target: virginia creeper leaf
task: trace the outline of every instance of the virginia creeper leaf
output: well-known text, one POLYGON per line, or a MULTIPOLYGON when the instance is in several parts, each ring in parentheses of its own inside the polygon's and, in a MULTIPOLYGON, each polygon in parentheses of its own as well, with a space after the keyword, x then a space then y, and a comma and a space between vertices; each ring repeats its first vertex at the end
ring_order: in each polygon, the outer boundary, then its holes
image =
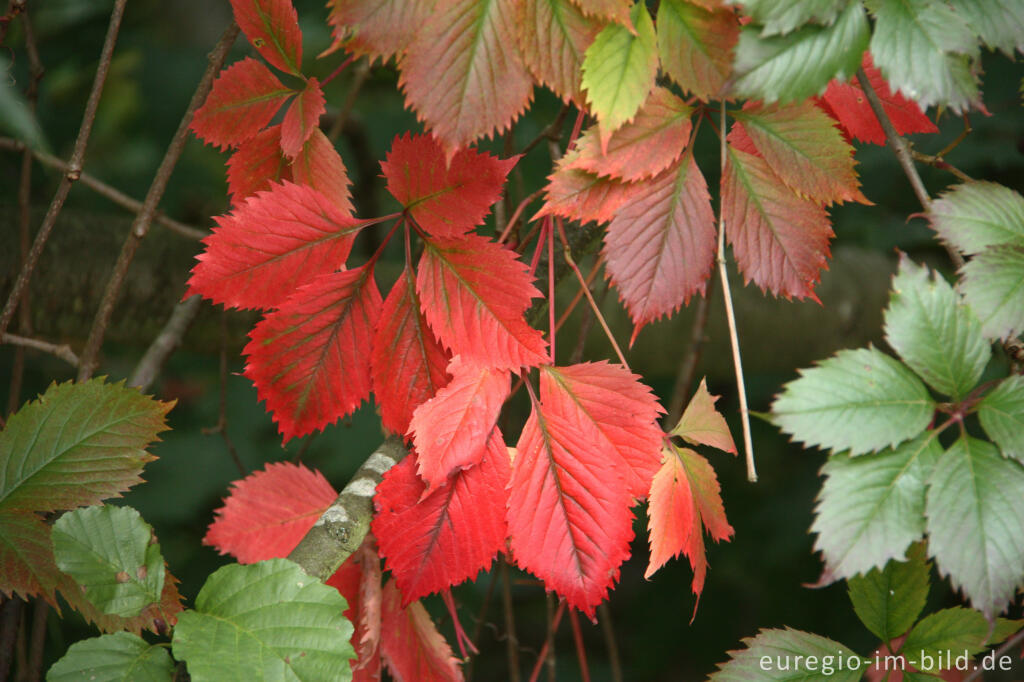
POLYGON ((852 148, 842 137, 830 117, 809 101, 787 105, 754 105, 734 114, 757 149, 774 172, 790 187, 800 194, 828 206, 834 202, 854 201, 870 204, 860 191, 852 148))
POLYGON ((500 369, 513 369, 540 364, 547 360, 546 344, 540 333, 525 322, 523 315, 532 298, 541 294, 532 284, 525 264, 517 260, 513 252, 481 236, 469 235, 455 240, 440 239, 427 241, 419 266, 416 285, 426 319, 442 343, 455 355, 463 355, 463 361, 500 369))
POLYGON ((741 682, 779 680, 793 681, 832 680, 836 682, 856 682, 862 678, 861 659, 856 653, 841 644, 818 635, 788 628, 761 630, 756 637, 743 639, 746 649, 729 652, 731 660, 719 665, 719 669, 708 678, 717 682, 741 682), (839 659, 844 662, 857 661, 857 666, 838 666, 839 659), (827 675, 824 671, 824 660, 833 662, 827 675), (769 663, 767 670, 763 663, 765 658, 769 663))
MULTIPOLYGON (((847 4, 849 0, 742 0, 744 13, 761 25, 761 35, 766 36, 789 33, 807 23, 811 22, 827 26, 833 23, 847 4)), ((728 0, 736 5, 739 0, 728 0)))
POLYGON ((302 57, 302 36, 298 22, 298 16, 291 0, 231 0, 235 19, 251 43, 266 60, 279 69, 297 75, 301 73, 302 57))
POLYGON ((581 8, 585 15, 597 17, 604 20, 614 22, 629 27, 631 23, 631 0, 571 0, 574 4, 581 8))
POLYGON ((382 425, 393 433, 406 434, 416 408, 434 396, 436 392, 448 382, 447 367, 449 360, 448 354, 436 339, 423 316, 413 276, 406 269, 392 288, 384 302, 374 337, 371 370, 374 394, 380 409, 382 425))
POLYGON ((329 15, 327 21, 334 28, 335 44, 330 50, 343 46, 346 51, 355 55, 368 55, 372 61, 378 57, 385 61, 393 55, 403 53, 422 26, 435 4, 432 0, 328 0, 329 15))
POLYGON ((297 287, 308 284, 321 275, 334 271, 344 263, 350 253, 356 232, 366 225, 341 211, 333 201, 313 188, 285 181, 248 199, 229 214, 215 218, 218 226, 203 240, 207 250, 197 256, 198 264, 193 268, 186 295, 200 294, 216 303, 222 303, 229 307, 266 309, 279 307, 297 287))
POLYGON ((336 498, 336 492, 321 474, 298 464, 280 462, 267 464, 266 468, 233 483, 233 487, 223 506, 215 511, 216 519, 211 523, 202 543, 212 546, 222 554, 230 554, 243 564, 287 556, 336 498))
POLYGON ((403 607, 401 595, 394 581, 390 581, 383 587, 382 630, 388 635, 381 640, 381 649, 387 663, 388 668, 396 682, 460 682, 464 679, 457 660, 448 644, 438 630, 419 600, 403 607))
POLYGON ((183 612, 174 631, 173 652, 175 659, 186 661, 190 677, 195 681, 233 679, 351 679, 348 661, 355 656, 349 641, 354 626, 341 615, 347 605, 337 591, 306 575, 299 566, 283 558, 248 565, 231 564, 220 568, 209 577, 197 597, 195 609, 183 612))
POLYGON ((54 524, 52 534, 55 561, 60 569, 74 578, 88 599, 102 612, 128 618, 138 616, 149 604, 160 603, 164 580, 164 561, 151 527, 144 522, 137 511, 128 507, 92 506, 64 513, 54 524))
POLYGON ((656 176, 674 163, 680 156, 688 143, 692 126, 690 120, 693 109, 665 88, 656 86, 632 122, 625 124, 609 136, 606 149, 602 150, 599 126, 592 126, 579 138, 576 148, 579 154, 573 155, 567 167, 626 181, 635 181, 656 176))
POLYGON ((785 297, 811 298, 815 300, 814 288, 820 277, 820 270, 826 266, 829 253, 829 240, 833 234, 825 210, 815 202, 802 198, 780 180, 763 158, 729 146, 722 195, 722 209, 727 238, 733 246, 735 257, 747 282, 754 281, 760 288, 785 297))
POLYGON ((653 477, 660 467, 662 434, 656 420, 664 412, 649 388, 625 367, 602 362, 575 364, 567 367, 543 366, 540 376, 541 400, 543 404, 557 403, 573 420, 593 424, 600 437, 592 445, 596 455, 617 462, 617 467, 624 475, 627 489, 633 498, 646 498, 653 477))
POLYGON ((457 237, 481 224, 492 206, 500 199, 507 174, 515 164, 518 157, 503 160, 471 149, 464 149, 454 154, 446 165, 445 153, 438 141, 431 136, 405 134, 395 139, 385 161, 381 165, 389 191, 402 205, 417 224, 432 235, 440 237, 457 237))
MULTIPOLYGON (((893 559, 887 562, 883 571, 877 567, 865 574, 848 578, 848 591, 854 609, 863 624, 884 642, 889 642, 905 634, 914 624, 925 605, 929 589, 930 563, 927 562, 923 544, 915 544, 908 553, 906 562, 893 559)), ((903 647, 907 652, 912 651, 907 647, 903 647)))
POLYGON ((268 68, 253 58, 246 58, 224 69, 213 83, 213 87, 204 104, 196 111, 190 126, 196 135, 217 148, 235 147, 258 134, 271 120, 283 104, 295 92, 281 84, 268 68))
POLYGON ((156 458, 144 450, 165 428, 165 416, 174 404, 157 401, 120 382, 110 385, 101 377, 78 383, 52 384, 37 400, 25 404, 9 418, 0 438, 0 512, 15 511, 46 512, 98 504, 105 499, 115 497, 141 481, 140 474, 144 465, 156 458))
POLYGON ((990 247, 973 257, 961 270, 962 278, 961 284, 965 299, 981 320, 982 332, 987 338, 996 339, 1010 338, 1024 331, 1024 245, 1001 245, 990 247))
POLYGON ((604 143, 609 135, 626 122, 632 120, 654 86, 658 67, 658 56, 654 26, 645 3, 634 4, 630 14, 635 31, 617 23, 610 24, 601 31, 586 51, 582 68, 582 86, 587 92, 587 102, 600 124, 604 143))
POLYGON ((989 624, 983 615, 977 611, 961 607, 954 607, 930 614, 917 623, 907 636, 903 646, 910 664, 924 672, 936 672, 941 667, 936 664, 941 653, 948 656, 950 652, 974 654, 984 650, 989 630, 989 624), (930 659, 934 665, 927 665, 930 659))
POLYGON ((260 399, 265 401, 285 441, 322 428, 355 410, 371 394, 370 357, 374 330, 383 303, 373 276, 372 265, 355 269, 322 275, 309 284, 300 288, 254 328, 244 352, 248 357, 245 373, 255 384, 260 399))
POLYGON ((488 446, 488 440, 495 426, 502 406, 510 391, 509 372, 465 363, 458 355, 447 368, 453 379, 430 399, 415 409, 409 429, 417 452, 418 472, 430 489, 441 486, 454 472, 474 466, 479 462, 488 446))
POLYGON ((174 664, 167 649, 158 645, 150 645, 139 636, 125 632, 117 632, 79 641, 71 645, 63 657, 53 664, 47 672, 46 679, 50 682, 70 682, 87 679, 97 682, 124 682, 130 680, 141 682, 166 682, 174 678, 174 664))
POLYGON ((980 253, 989 247, 1004 244, 1024 246, 1024 197, 1009 188, 992 182, 972 181, 954 187, 932 203, 928 216, 933 228, 943 240, 965 254, 971 255, 980 253))
POLYGON ((565 101, 572 101, 579 105, 583 104, 581 77, 581 70, 585 52, 601 29, 603 25, 599 19, 586 16, 580 8, 568 0, 524 0, 518 4, 517 24, 519 45, 524 63, 537 81, 546 86, 565 101))
POLYGON ((299 153, 291 162, 291 176, 296 183, 310 186, 332 201, 342 213, 351 214, 353 209, 349 188, 349 180, 344 163, 334 146, 323 132, 317 127, 313 127, 310 136, 303 145, 299 153))
POLYGON ((0 593, 8 596, 19 595, 24 599, 41 595, 49 604, 56 604, 54 592, 60 578, 60 572, 55 563, 50 535, 51 529, 37 514, 31 512, 0 509, 0 565, 4 569, 0 576, 0 593))
POLYGON ((400 589, 404 604, 475 577, 478 572, 488 568, 496 554, 504 548, 507 529, 505 514, 506 487, 510 477, 510 458, 499 431, 495 428, 486 442, 486 453, 477 464, 457 472, 440 484, 429 490, 415 471, 419 457, 408 457, 386 472, 375 496, 376 513, 372 523, 372 530, 380 545, 380 552, 400 589))
POLYGON ((978 406, 978 414, 983 428, 988 436, 1000 449, 1004 456, 1016 458, 1024 464, 1024 376, 1017 375, 1005 378, 989 393, 981 401, 978 406))
POLYGON ((317 80, 309 77, 304 87, 294 98, 283 119, 281 126, 281 141, 282 149, 287 157, 294 158, 302 150, 303 146, 317 128, 319 119, 326 109, 324 95, 317 80))
POLYGON ((603 178, 594 173, 573 168, 578 153, 574 150, 566 154, 558 163, 545 189, 545 205, 532 219, 536 220, 547 215, 557 216, 584 223, 591 222, 606 223, 611 221, 620 207, 641 191, 643 185, 639 183, 627 183, 608 178, 603 178))
POLYGON ((673 445, 671 450, 666 449, 663 464, 652 484, 648 511, 651 554, 645 578, 649 578, 671 558, 683 553, 688 559, 694 571, 692 590, 699 597, 702 591, 707 569, 703 535, 704 528, 716 542, 729 539, 734 531, 726 518, 720 494, 720 488, 714 470, 706 459, 689 448, 679 448, 673 445))
POLYGON ((643 183, 634 196, 618 210, 607 229, 604 252, 609 276, 630 314, 634 327, 631 343, 645 324, 673 313, 696 293, 703 294, 713 263, 716 245, 715 220, 706 183, 692 155, 688 152, 679 163, 655 179, 643 183))
POLYGON ((964 18, 973 31, 978 34, 988 48, 1001 50, 1012 59, 1014 50, 1024 52, 1024 8, 1011 0, 950 0, 949 5, 964 18))
POLYGON ((870 30, 865 11, 859 2, 850 2, 830 26, 807 25, 784 36, 761 37, 761 28, 753 23, 742 28, 736 50, 735 70, 738 77, 734 87, 735 94, 764 100, 768 102, 801 100, 809 96, 821 93, 832 78, 843 79, 854 74, 859 66, 870 37, 870 30))
POLYGON ((506 130, 527 106, 532 95, 532 80, 520 58, 515 39, 516 0, 452 0, 438 5, 418 29, 401 63, 400 86, 405 90, 407 101, 418 116, 441 141, 450 155, 481 136, 506 130))
POLYGON ((731 73, 734 50, 739 37, 740 28, 735 13, 724 7, 710 9, 685 0, 664 0, 658 5, 657 24, 657 34, 659 54, 662 68, 682 88, 703 100, 713 99, 721 93, 731 73))
POLYGON ((774 422, 797 441, 837 452, 847 450, 854 456, 892 446, 915 436, 927 427, 932 417, 935 406, 927 390, 920 380, 902 364, 874 348, 839 351, 834 357, 821 361, 817 367, 801 370, 799 378, 788 383, 771 406, 774 422))
POLYGON ((519 440, 509 489, 508 518, 511 551, 518 565, 534 574, 575 608, 592 617, 597 604, 603 600, 618 574, 620 565, 630 555, 629 543, 633 536, 629 494, 619 462, 595 456, 593 444, 602 440, 593 424, 579 419, 577 410, 567 408, 564 397, 557 397, 549 404, 535 404, 519 440))
POLYGON ((935 557, 940 572, 971 601, 972 605, 990 618, 1001 612, 1024 581, 1024 468, 1018 461, 1002 458, 993 444, 964 436, 944 453, 936 467, 928 490, 926 511, 930 553, 935 557))
POLYGON ((727 423, 713 405, 720 397, 711 395, 706 386, 706 378, 702 378, 700 385, 694 393, 676 426, 672 430, 671 435, 679 436, 690 443, 707 445, 734 454, 737 450, 727 423))
POLYGON ((867 0, 867 5, 876 19, 870 45, 874 61, 894 90, 902 93, 925 108, 932 105, 944 105, 958 113, 981 103, 973 62, 978 52, 974 33, 961 16, 944 3, 933 0, 903 0, 896 2, 881 0, 867 0))
POLYGON ((251 138, 240 144, 236 150, 227 161, 227 173, 228 191, 232 199, 232 205, 236 207, 242 204, 244 199, 260 191, 269 190, 272 183, 292 179, 288 162, 281 149, 281 133, 279 124, 261 131, 251 138))

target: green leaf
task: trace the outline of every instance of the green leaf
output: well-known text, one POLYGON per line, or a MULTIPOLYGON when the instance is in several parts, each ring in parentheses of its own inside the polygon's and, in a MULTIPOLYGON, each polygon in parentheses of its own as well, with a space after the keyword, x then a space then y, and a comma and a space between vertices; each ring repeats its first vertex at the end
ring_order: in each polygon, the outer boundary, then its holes
POLYGON ((827 25, 833 23, 840 12, 849 4, 849 0, 728 0, 733 4, 743 4, 745 13, 762 26, 761 36, 767 36, 787 33, 809 22, 827 25))
POLYGON ((1006 378, 984 397, 978 405, 978 413, 981 424, 989 438, 998 445, 1004 456, 1016 458, 1024 464, 1024 376, 1017 375, 1006 378))
POLYGON ((1001 339, 1012 337, 1024 331, 1024 245, 992 246, 973 257, 961 270, 964 296, 981 320, 983 334, 988 338, 1001 339))
POLYGON ((901 649, 910 664, 924 672, 934 671, 944 667, 948 656, 952 654, 954 658, 965 653, 969 656, 983 650, 989 630, 989 623, 980 612, 961 607, 947 609, 931 614, 920 621, 909 633, 901 649), (941 666, 938 662, 940 655, 943 662, 941 666))
POLYGON ((908 551, 908 561, 889 560, 883 571, 875 568, 865 575, 851 578, 848 582, 849 595, 855 611, 863 624, 883 642, 889 642, 907 632, 915 622, 925 604, 928 595, 930 566, 926 559, 923 545, 917 544, 908 551))
POLYGON ((978 53, 974 32, 969 28, 963 18, 939 0, 866 0, 875 18, 875 25, 870 44, 874 64, 880 69, 894 91, 899 91, 925 108, 932 105, 943 105, 959 113, 981 101, 972 64, 978 53))
POLYGON ((941 573, 949 576, 954 587, 962 590, 974 607, 991 618, 1001 611, 1024 582, 1024 469, 1018 461, 1002 458, 993 444, 968 437, 962 437, 940 457, 935 468, 927 496, 926 512, 929 547, 941 573))
POLYGON ((987 642, 987 645, 999 644, 1014 635, 1024 627, 1024 619, 1018 619, 1014 620, 1003 618, 997 618, 995 626, 992 633, 987 642))
POLYGON ((751 24, 742 29, 736 53, 735 70, 739 77, 735 85, 736 94, 770 102, 799 100, 821 93, 832 78, 845 79, 856 73, 869 40, 870 31, 865 12, 858 1, 849 4, 832 25, 827 27, 808 25, 785 36, 761 37, 761 27, 751 24))
POLYGON ((955 186, 932 203, 928 216, 933 228, 943 240, 965 254, 976 254, 991 246, 1002 244, 1013 244, 1024 246, 1024 198, 1018 193, 997 183, 974 181, 955 186))
POLYGON ((907 365, 936 390, 959 401, 965 397, 977 383, 991 356, 991 348, 982 335, 980 321, 941 276, 930 272, 926 267, 916 265, 902 254, 899 269, 894 278, 884 325, 887 341, 907 365))
POLYGON ((195 610, 181 613, 174 632, 173 653, 177 659, 186 661, 189 673, 194 681, 231 679, 252 680, 264 679, 349 680, 351 675, 348 661, 356 656, 349 642, 354 627, 341 614, 347 607, 343 597, 334 589, 305 574, 297 565, 283 558, 247 565, 227 565, 213 573, 199 593, 195 610))
POLYGON ((174 675, 174 664, 165 647, 149 644, 136 635, 123 632, 82 640, 72 645, 63 657, 53 664, 47 673, 47 682, 76 682, 83 679, 98 682, 170 682, 174 675))
POLYGON ((827 478, 820 493, 815 519, 810 530, 818 534, 814 548, 822 552, 829 570, 838 577, 849 577, 885 566, 890 559, 901 559, 910 544, 922 538, 925 530, 925 492, 927 482, 942 451, 933 433, 925 433, 914 440, 878 454, 857 457, 841 454, 831 456, 821 471, 827 478))
POLYGON ((1001 50, 1012 58, 1014 49, 1024 52, 1024 6, 1017 0, 947 0, 954 10, 963 17, 988 48, 1001 50))
POLYGON ((850 649, 841 644, 812 633, 787 628, 761 630, 756 637, 743 639, 747 649, 729 652, 731 660, 719 665, 719 669, 712 674, 709 679, 721 682, 756 682, 772 680, 785 680, 789 682, 809 681, 855 682, 862 677, 861 667, 867 664, 850 649))
POLYGON ((0 434, 0 509, 45 512, 96 504, 105 499, 116 496, 141 480, 139 475, 145 463, 155 458, 144 450, 165 428, 165 415, 173 404, 157 401, 119 383, 107 385, 101 377, 82 383, 52 384, 38 400, 25 405, 9 419, 6 428, 0 434))
POLYGON ((34 113, 27 101, 20 91, 13 86, 15 80, 11 72, 11 62, 4 57, 0 57, 0 130, 4 130, 13 137, 26 143, 30 148, 45 151, 49 151, 49 145, 34 113))
POLYGON ((587 93, 587 101, 601 125, 603 135, 608 135, 626 122, 632 119, 654 86, 658 65, 658 57, 654 24, 643 2, 635 4, 631 12, 631 19, 636 32, 632 33, 627 27, 614 23, 605 27, 586 51, 582 68, 582 84, 587 93))
POLYGON ((144 522, 137 511, 128 507, 94 506, 66 513, 54 524, 52 535, 55 559, 58 567, 73 577, 83 588, 87 599, 104 613, 130 618, 137 617, 149 604, 160 603, 164 580, 164 561, 150 526, 144 522))
POLYGON ((808 446, 817 446, 835 451, 850 450, 850 454, 857 455, 895 445, 920 433, 931 419, 935 406, 922 382, 902 364, 874 348, 841 351, 812 369, 801 370, 801 376, 785 385, 783 392, 773 401, 772 410, 774 421, 780 428, 808 446))

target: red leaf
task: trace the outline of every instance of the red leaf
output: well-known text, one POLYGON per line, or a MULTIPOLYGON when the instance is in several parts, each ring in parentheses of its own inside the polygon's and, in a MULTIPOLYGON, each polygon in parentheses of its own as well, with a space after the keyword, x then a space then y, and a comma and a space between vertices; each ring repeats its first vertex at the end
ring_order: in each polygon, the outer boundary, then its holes
POLYGON ((486 453, 477 465, 460 471, 429 492, 415 470, 419 457, 409 456, 388 471, 377 488, 375 499, 376 512, 372 524, 373 534, 379 538, 380 552, 399 587, 406 603, 475 577, 480 570, 486 570, 497 553, 503 549, 507 531, 505 516, 506 487, 510 476, 509 454, 498 430, 494 429, 487 440, 486 453))
POLYGON ((353 411, 369 396, 371 384, 369 360, 374 328, 380 313, 382 302, 370 267, 364 266, 353 270, 325 274, 299 289, 281 305, 280 309, 267 315, 253 330, 244 352, 248 357, 245 373, 256 385, 259 398, 265 401, 285 441, 322 428, 353 411))
POLYGON ((518 565, 535 574, 572 606, 591 616, 618 575, 620 565, 629 556, 632 527, 631 501, 619 462, 598 455, 594 446, 603 440, 593 423, 580 419, 578 410, 567 407, 565 398, 557 398, 551 403, 535 404, 518 443, 509 490, 508 517, 511 550, 518 565))
POLYGON ((633 340, 644 325, 665 315, 671 315, 695 293, 704 293, 706 281, 714 264, 716 245, 715 221, 705 180, 692 156, 689 152, 676 166, 657 178, 643 183, 637 194, 618 211, 608 227, 604 250, 609 276, 618 289, 634 323, 633 340))
POLYGON ((329 13, 328 22, 334 29, 335 42, 329 51, 342 47, 353 55, 369 55, 371 60, 379 57, 387 61, 392 55, 402 53, 420 30, 433 7, 433 3, 425 0, 328 0, 329 13))
POLYGON ((326 109, 324 96, 318 82, 315 78, 309 78, 304 87, 295 97, 285 115, 281 125, 281 146, 286 156, 293 158, 299 154, 306 142, 318 127, 318 121, 326 109))
POLYGON ((652 484, 649 505, 649 525, 651 556, 645 578, 649 578, 671 558, 682 553, 689 559, 694 572, 692 587, 694 593, 699 596, 702 592, 707 568, 702 527, 706 528, 714 541, 728 540, 733 534, 733 529, 727 522, 720 495, 720 489, 714 470, 704 457, 689 449, 673 447, 674 452, 666 450, 664 461, 652 484))
POLYGON ((701 382, 672 433, 693 444, 705 444, 733 454, 738 453, 725 418, 713 407, 719 396, 711 395, 706 386, 706 379, 702 379, 701 382))
POLYGON ((420 602, 414 602, 405 607, 402 606, 402 597, 393 580, 384 585, 382 597, 382 630, 385 634, 381 642, 381 649, 391 673, 397 682, 454 682, 463 680, 463 675, 450 647, 441 634, 420 602))
POLYGON ((202 107, 195 112, 190 128, 206 142, 220 148, 236 146, 253 137, 270 122, 281 106, 295 92, 283 86, 264 64, 252 58, 245 58, 223 70, 215 81, 211 91, 202 107))
POLYGON ((240 144, 238 148, 227 161, 227 171, 228 189, 232 199, 232 205, 237 207, 246 198, 260 191, 269 190, 272 183, 292 179, 288 161, 282 153, 280 139, 280 125, 276 125, 259 132, 253 137, 240 144))
POLYGON ((728 239, 733 246, 735 257, 748 282, 752 280, 760 287, 780 296, 817 299, 813 291, 822 269, 826 267, 830 239, 833 234, 825 210, 816 203, 802 198, 786 186, 773 172, 764 159, 729 146, 723 187, 722 210, 728 239))
POLYGON ((631 373, 628 369, 603 362, 578 364, 565 367, 544 366, 540 375, 541 402, 545 405, 558 403, 563 411, 572 416, 572 421, 589 422, 596 428, 599 438, 591 447, 600 449, 600 455, 616 463, 614 467, 624 474, 627 489, 632 497, 642 498, 647 495, 653 477, 660 465, 663 434, 657 422, 659 415, 664 412, 649 388, 639 381, 640 377, 631 373))
POLYGON ((634 119, 612 133, 607 142, 607 150, 602 153, 599 126, 592 126, 580 138, 577 145, 579 152, 568 166, 603 176, 609 176, 620 180, 633 181, 654 177, 672 165, 683 152, 689 140, 691 129, 690 116, 693 110, 667 89, 656 86, 634 119))
POLYGON ((547 362, 546 344, 540 332, 526 324, 523 315, 532 298, 541 295, 532 283, 525 264, 517 260, 513 252, 483 237, 471 234, 456 240, 427 240, 419 267, 416 286, 426 319, 443 344, 455 355, 462 355, 465 362, 501 369, 513 369, 547 362))
POLYGON ((571 167, 579 153, 573 149, 560 160, 545 189, 545 204, 532 220, 547 216, 556 216, 584 223, 591 222, 606 223, 612 220, 620 207, 641 191, 640 183, 626 183, 612 179, 600 177, 596 174, 571 167))
POLYGON ((186 296, 198 293, 216 303, 222 303, 229 307, 266 309, 277 307, 296 288, 340 267, 348 257, 356 232, 365 225, 340 211, 332 201, 312 188, 286 182, 248 199, 231 214, 215 218, 218 225, 204 240, 206 251, 197 256, 198 264, 193 268, 186 296))
POLYGON ((336 588, 346 600, 348 607, 342 614, 354 624, 354 631, 350 641, 357 655, 356 659, 350 661, 353 675, 352 682, 372 682, 380 679, 381 671, 380 643, 382 636, 381 628, 382 582, 379 557, 373 547, 372 535, 353 553, 325 583, 336 588))
POLYGON ((735 12, 730 7, 703 7, 698 5, 714 3, 696 3, 683 0, 667 0, 658 6, 658 35, 662 69, 686 91, 705 101, 719 97, 732 71, 733 51, 741 33, 735 12))
POLYGON ((488 439, 495 426, 502 406, 510 391, 508 371, 465 364, 458 355, 447 368, 453 379, 432 398, 415 409, 409 429, 417 452, 418 472, 430 489, 435 489, 444 483, 452 473, 475 466, 483 456, 488 444, 488 439))
POLYGON ((408 271, 404 271, 385 299, 375 335, 371 363, 374 395, 379 406, 383 427, 397 434, 406 434, 416 408, 434 396, 448 381, 446 369, 449 361, 448 354, 430 331, 422 314, 414 282, 408 271))
MULTIPOLYGON (((886 145, 886 136, 856 79, 846 84, 833 79, 824 93, 822 100, 828 111, 851 137, 866 142, 879 145, 886 145)), ((913 100, 909 100, 899 93, 893 93, 879 71, 873 64, 870 52, 865 52, 862 65, 871 85, 881 100, 885 111, 900 135, 938 132, 938 129, 913 100)))
POLYGON ((258 471, 233 484, 233 489, 221 508, 215 511, 217 519, 210 525, 202 544, 213 546, 222 554, 230 554, 243 564, 287 556, 338 495, 322 475, 299 464, 281 462, 268 464, 263 471, 258 471))
POLYGON ((630 17, 630 10, 632 3, 627 0, 572 0, 574 4, 581 8, 584 14, 594 16, 632 28, 632 23, 630 17))
POLYGON ((25 599, 38 595, 53 606, 57 604, 54 591, 62 575, 55 563, 51 538, 51 529, 36 513, 0 509, 0 565, 3 569, 0 579, 0 593, 7 596, 18 595, 25 599))
POLYGON ((291 172, 295 182, 312 187, 331 200, 343 213, 352 214, 354 210, 349 191, 349 180, 345 166, 335 147, 319 128, 314 127, 298 155, 291 161, 291 172))
POLYGON ((581 89, 581 71, 584 54, 604 25, 601 20, 585 16, 579 8, 568 0, 524 0, 518 4, 517 24, 519 44, 524 62, 537 81, 545 85, 565 101, 573 101, 581 107, 585 101, 581 89))
POLYGON ((230 0, 237 22, 251 43, 266 60, 279 69, 297 75, 301 73, 302 55, 302 37, 298 22, 297 13, 290 0, 230 0))
POLYGON ((451 0, 439 4, 416 33, 401 63, 400 86, 404 89, 408 103, 427 126, 442 142, 449 154, 482 136, 506 130, 528 105, 532 95, 533 83, 519 56, 515 36, 516 0, 496 0, 489 2, 474 0, 451 0))
POLYGON ((403 206, 420 227, 435 236, 446 237, 459 236, 481 224, 492 205, 500 199, 506 176, 519 157, 503 160, 468 148, 457 152, 446 165, 445 152, 434 137, 423 135, 396 137, 386 159, 381 165, 390 192, 403 206))

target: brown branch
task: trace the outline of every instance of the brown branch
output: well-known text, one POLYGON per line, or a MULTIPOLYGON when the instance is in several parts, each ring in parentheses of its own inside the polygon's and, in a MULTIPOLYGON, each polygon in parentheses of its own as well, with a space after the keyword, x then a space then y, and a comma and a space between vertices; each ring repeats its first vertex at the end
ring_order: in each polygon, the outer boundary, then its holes
POLYGON ((55 344, 45 341, 33 338, 9 333, 5 333, 0 338, 0 342, 21 347, 39 350, 53 355, 63 360, 74 367, 78 367, 80 363, 79 359, 67 344, 55 344))
POLYGON ((143 392, 147 391, 155 380, 169 357, 180 344, 184 335, 195 318, 201 306, 201 298, 197 294, 177 304, 163 328, 147 349, 137 364, 127 384, 136 387, 143 392))
POLYGON ((129 267, 139 244, 147 235, 166 187, 188 138, 189 128, 194 112, 205 100, 212 86, 213 79, 221 69, 231 46, 241 30, 233 21, 210 54, 207 67, 171 141, 144 199, 142 208, 134 220, 129 234, 124 243, 106 288, 83 351, 78 376, 80 382, 90 378, 98 364, 98 355, 104 335, 129 267))
POLYGON ((86 148, 91 132, 103 87, 109 70, 120 24, 127 0, 116 0, 111 16, 97 69, 67 171, 58 187, 50 206, 37 233, 31 249, 0 315, 0 335, 6 332, 22 295, 28 284, 35 266, 50 235, 72 186, 80 177, 86 148))
POLYGON ((703 295, 697 302, 688 350, 678 371, 666 414, 662 423, 669 429, 673 428, 681 416, 689 395, 703 346, 706 340, 706 331, 709 315, 709 301, 713 293, 715 279, 711 276, 707 282, 707 288, 703 295))

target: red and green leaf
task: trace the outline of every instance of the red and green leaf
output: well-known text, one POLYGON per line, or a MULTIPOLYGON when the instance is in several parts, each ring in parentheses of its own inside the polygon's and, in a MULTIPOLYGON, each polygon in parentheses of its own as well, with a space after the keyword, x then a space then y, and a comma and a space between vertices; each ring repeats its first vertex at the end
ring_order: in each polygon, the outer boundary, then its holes
POLYGON ((581 72, 584 53, 604 25, 601 19, 585 15, 579 7, 568 0, 524 0, 518 4, 517 22, 519 44, 524 62, 537 81, 546 86, 565 101, 572 101, 580 106, 584 101, 581 88, 581 72))
POLYGON ((259 398, 265 401, 285 441, 322 428, 355 410, 371 394, 370 357, 374 330, 383 304, 370 267, 365 266, 352 270, 324 274, 296 291, 254 328, 244 352, 248 357, 245 373, 256 385, 259 398))
POLYGON ((304 145, 318 127, 318 121, 326 109, 324 95, 316 78, 309 78, 305 86, 294 98, 283 119, 281 126, 281 143, 282 149, 287 157, 294 158, 302 151, 304 145))
POLYGON ((329 13, 327 21, 334 29, 335 41, 329 51, 342 47, 353 55, 368 55, 372 61, 378 57, 386 61, 393 55, 401 55, 422 27, 435 4, 430 0, 328 0, 329 13))
POLYGON ((89 600, 78 583, 70 575, 62 573, 59 578, 58 589, 61 595, 73 609, 79 612, 86 622, 93 624, 104 633, 111 633, 125 631, 140 635, 143 629, 162 636, 168 629, 177 623, 177 616, 183 609, 181 602, 182 598, 178 590, 178 580, 167 569, 165 563, 164 583, 159 602, 150 603, 138 616, 127 618, 102 612, 89 600))
POLYGON ((252 58, 246 58, 224 69, 214 82, 212 89, 205 102, 195 113, 190 128, 206 142, 220 148, 234 147, 257 135, 270 121, 294 91, 282 85, 266 66, 252 58))
POLYGON ((661 66, 668 75, 685 90, 705 101, 720 97, 732 71, 733 52, 739 38, 740 28, 735 12, 726 7, 710 8, 685 0, 662 0, 658 7, 657 22, 658 44, 661 66))
POLYGON ((291 160, 291 172, 293 181, 313 188, 332 201, 344 214, 352 214, 354 210, 349 189, 349 180, 346 167, 334 146, 323 132, 315 126, 297 156, 291 160))
POLYGON ((630 17, 630 11, 632 3, 630 0, 572 0, 572 2, 582 10, 585 15, 599 18, 606 21, 611 21, 632 28, 632 23, 630 17))
POLYGON ((734 454, 738 453, 725 419, 714 406, 719 397, 710 394, 706 385, 706 379, 702 379, 700 384, 683 413, 678 423, 672 431, 670 435, 679 436, 690 443, 707 445, 734 454))
POLYGON ((380 647, 388 668, 396 682, 461 682, 463 675, 453 652, 421 603, 417 601, 403 607, 402 596, 393 580, 385 584, 382 595, 381 627, 386 636, 382 637, 380 647))
POLYGON ((253 46, 265 59, 277 68, 295 75, 300 75, 302 60, 302 37, 298 22, 298 15, 290 0, 231 0, 235 19, 253 46))
POLYGON ((606 223, 612 220, 619 208, 640 192, 642 186, 638 183, 627 183, 609 178, 603 178, 594 173, 572 167, 578 152, 572 150, 560 160, 545 189, 545 203, 539 212, 534 216, 534 220, 547 216, 556 216, 584 223, 591 222, 606 223))
POLYGON ((0 566, 4 567, 0 579, 0 593, 9 597, 17 595, 26 600, 31 597, 40 596, 52 605, 56 605, 55 591, 62 574, 55 564, 50 528, 34 511, 0 510, 0 566))
POLYGON ((233 206, 237 207, 241 205, 244 199, 264 190, 269 190, 274 183, 292 179, 288 160, 284 155, 281 148, 281 135, 280 124, 265 129, 239 145, 237 149, 227 161, 227 180, 233 206))

